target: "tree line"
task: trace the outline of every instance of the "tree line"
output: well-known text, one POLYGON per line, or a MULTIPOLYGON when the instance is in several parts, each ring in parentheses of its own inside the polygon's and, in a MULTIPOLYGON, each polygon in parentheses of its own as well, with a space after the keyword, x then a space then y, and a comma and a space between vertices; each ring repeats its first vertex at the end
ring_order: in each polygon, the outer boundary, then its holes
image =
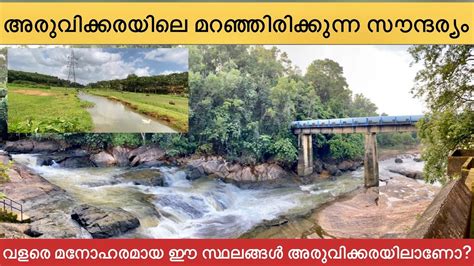
POLYGON ((8 83, 12 83, 24 85, 41 85, 45 86, 68 87, 83 87, 83 85, 76 83, 71 83, 70 81, 53 76, 44 74, 14 70, 8 70, 8 83))
POLYGON ((134 74, 130 74, 124 79, 106 80, 88 84, 87 88, 95 88, 108 89, 122 91, 146 93, 163 94, 188 94, 188 72, 183 72, 181 73, 174 73, 166 75, 149 76, 141 77, 134 74))

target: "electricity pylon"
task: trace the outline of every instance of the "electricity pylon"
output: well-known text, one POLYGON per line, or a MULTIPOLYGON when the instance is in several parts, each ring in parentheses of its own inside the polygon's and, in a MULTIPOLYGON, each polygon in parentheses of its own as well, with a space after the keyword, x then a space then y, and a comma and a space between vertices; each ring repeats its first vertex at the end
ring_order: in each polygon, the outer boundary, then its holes
POLYGON ((74 51, 75 50, 71 49, 71 53, 68 57, 68 66, 67 64, 68 71, 68 75, 67 80, 69 81, 70 85, 75 86, 76 82, 76 75, 75 70, 77 62, 78 59, 75 56, 74 51))

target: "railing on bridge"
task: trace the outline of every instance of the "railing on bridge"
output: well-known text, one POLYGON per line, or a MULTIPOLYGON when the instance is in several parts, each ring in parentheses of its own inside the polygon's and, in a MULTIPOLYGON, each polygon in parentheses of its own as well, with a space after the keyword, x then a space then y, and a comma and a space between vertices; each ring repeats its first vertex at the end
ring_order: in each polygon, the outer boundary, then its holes
POLYGON ((326 119, 309 120, 299 121, 295 121, 291 123, 291 127, 295 129, 310 128, 326 128, 349 127, 357 127, 380 126, 386 126, 409 125, 414 125, 424 116, 420 115, 412 115, 410 116, 385 116, 363 117, 346 118, 326 119))
POLYGON ((3 197, 0 201, 0 208, 1 208, 5 211, 11 210, 9 211, 13 213, 15 209, 15 211, 19 212, 20 218, 19 222, 20 221, 23 221, 23 205, 7 197, 3 197))

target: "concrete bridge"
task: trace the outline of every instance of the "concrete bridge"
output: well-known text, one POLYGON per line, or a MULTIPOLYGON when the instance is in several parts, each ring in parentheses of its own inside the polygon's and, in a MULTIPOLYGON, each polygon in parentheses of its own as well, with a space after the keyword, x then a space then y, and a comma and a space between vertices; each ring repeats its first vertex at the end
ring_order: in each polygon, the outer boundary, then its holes
POLYGON ((384 132, 398 132, 417 131, 415 124, 424 116, 417 115, 415 116, 388 116, 366 117, 328 119, 297 121, 292 122, 291 126, 294 133, 298 135, 298 141, 299 151, 297 173, 301 176, 309 175, 313 173, 313 158, 312 135, 317 133, 326 134, 340 134, 361 133, 365 133, 365 148, 364 167, 365 171, 364 180, 365 187, 374 187, 379 185, 379 175, 377 149, 376 134, 384 132))

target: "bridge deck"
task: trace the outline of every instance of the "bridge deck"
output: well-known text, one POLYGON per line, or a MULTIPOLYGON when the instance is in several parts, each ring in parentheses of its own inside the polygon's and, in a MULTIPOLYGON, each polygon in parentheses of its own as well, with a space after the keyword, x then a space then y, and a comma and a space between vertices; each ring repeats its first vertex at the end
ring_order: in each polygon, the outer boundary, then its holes
POLYGON ((333 133, 372 133, 385 132, 408 131, 416 131, 415 125, 423 116, 386 116, 364 117, 347 118, 325 119, 312 120, 298 121, 294 121, 291 126, 295 134, 333 133))

